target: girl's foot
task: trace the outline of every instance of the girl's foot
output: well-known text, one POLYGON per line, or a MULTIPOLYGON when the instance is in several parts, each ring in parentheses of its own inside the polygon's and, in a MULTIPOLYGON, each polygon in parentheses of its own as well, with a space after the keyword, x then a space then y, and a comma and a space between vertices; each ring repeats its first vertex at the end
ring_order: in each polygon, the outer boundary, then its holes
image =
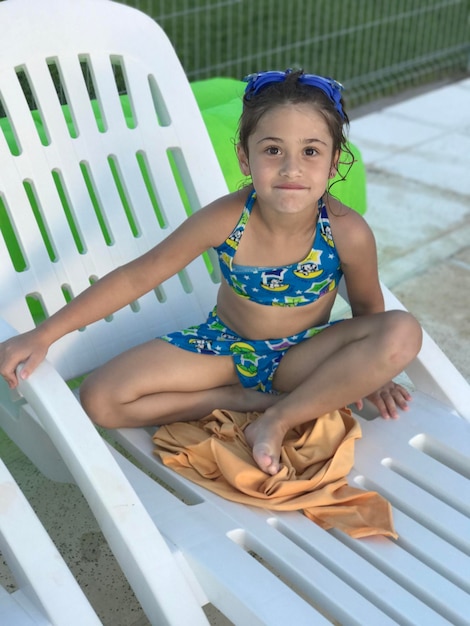
POLYGON ((280 458, 281 448, 285 433, 276 423, 273 419, 262 415, 246 427, 244 432, 247 442, 252 447, 253 458, 263 472, 274 476, 280 470, 280 458))

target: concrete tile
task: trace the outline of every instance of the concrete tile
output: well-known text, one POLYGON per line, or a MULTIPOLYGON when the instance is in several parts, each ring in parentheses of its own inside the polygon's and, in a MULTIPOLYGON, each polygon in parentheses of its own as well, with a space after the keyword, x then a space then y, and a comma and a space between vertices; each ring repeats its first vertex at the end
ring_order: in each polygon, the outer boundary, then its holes
POLYGON ((394 292, 408 309, 414 314, 427 331, 466 379, 470 381, 470 246, 456 256, 449 258, 448 261, 396 286, 394 292))
POLYGON ((446 257, 455 252, 455 245, 459 249, 466 245, 465 239, 467 235, 464 226, 470 223, 470 204, 465 197, 455 194, 450 194, 438 189, 428 188, 414 181, 381 171, 373 170, 368 173, 368 191, 367 195, 368 207, 365 217, 374 232, 376 239, 380 266, 412 253, 434 241, 442 238, 446 257), (457 234, 457 243, 448 244, 452 246, 447 250, 446 238, 454 230, 457 234))
POLYGON ((396 153, 400 153, 414 145, 422 143, 438 137, 443 131, 432 125, 418 122, 395 115, 385 110, 352 121, 350 129, 350 140, 360 149, 364 162, 368 166, 388 159, 396 153))
POLYGON ((380 161, 379 166, 381 170, 434 187, 438 187, 451 193, 456 192, 470 197, 469 157, 470 153, 470 133, 466 135, 459 131, 442 134, 437 138, 426 142, 380 161))
MULTIPOLYGON (((453 262, 465 268, 470 270, 470 244, 469 246, 459 251, 453 258, 453 262)), ((464 287, 470 287, 467 280, 470 280, 470 276, 464 283, 464 287)), ((470 317, 470 310, 469 315, 470 317)))
POLYGON ((459 82, 388 107, 385 111, 392 114, 402 116, 419 124, 426 123, 432 124, 441 129, 470 128, 470 120, 468 104, 468 81, 463 81, 463 84, 459 82))

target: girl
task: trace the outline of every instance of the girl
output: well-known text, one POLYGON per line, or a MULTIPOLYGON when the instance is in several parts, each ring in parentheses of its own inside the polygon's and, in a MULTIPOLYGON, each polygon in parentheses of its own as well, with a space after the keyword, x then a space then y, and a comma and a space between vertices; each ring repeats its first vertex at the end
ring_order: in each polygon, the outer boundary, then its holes
POLYGON ((244 431, 260 469, 274 475, 279 469, 280 448, 287 430, 333 410, 369 397, 384 418, 397 418, 397 408, 406 409, 409 393, 391 380, 416 356, 421 344, 421 330, 415 318, 403 311, 386 312, 379 284, 374 238, 362 216, 338 202, 327 190, 329 180, 335 176, 342 148, 346 150, 344 128, 348 124, 339 84, 332 80, 291 70, 283 72, 265 72, 248 77, 239 128, 238 159, 243 175, 251 176, 252 184, 201 209, 154 249, 101 279, 36 329, 0 345, 0 372, 13 388, 17 383, 15 368, 23 361, 22 376, 27 377, 45 356, 50 345, 65 334, 107 316, 156 287, 210 247, 218 251, 223 278, 215 307, 205 324, 171 334, 136 347, 109 362, 88 377, 81 388, 82 405, 95 423, 109 428, 157 425, 200 418, 217 408, 263 413, 244 431), (339 281, 344 274, 353 317, 333 324, 329 320, 339 281))

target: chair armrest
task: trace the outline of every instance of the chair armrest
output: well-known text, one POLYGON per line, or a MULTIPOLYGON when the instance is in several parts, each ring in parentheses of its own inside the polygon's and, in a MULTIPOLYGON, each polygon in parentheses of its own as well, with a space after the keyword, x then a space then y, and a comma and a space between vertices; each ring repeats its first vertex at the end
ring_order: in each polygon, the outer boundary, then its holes
POLYGON ((20 590, 52 623, 79 626, 85 624, 92 626, 102 624, 99 619, 21 490, 2 461, 0 459, 0 551, 6 560, 14 576, 20 590))
MULTIPOLYGON (((470 385, 462 375, 423 328, 423 340, 421 350, 417 356, 406 369, 407 375, 418 390, 432 397, 450 407, 466 420, 470 422, 470 385)), ((382 282, 381 284, 386 310, 408 310, 382 282)), ((339 293, 345 301, 349 303, 345 281, 341 280, 339 287, 339 293)))
POLYGON ((133 489, 77 400, 55 369, 45 360, 27 380, 20 383, 19 390, 33 408, 87 500, 112 550, 151 622, 165 624, 207 624, 204 614, 193 596, 189 586, 178 567, 170 550, 133 489))
MULTIPOLYGON (((177 625, 186 623, 196 625, 208 623, 202 610, 177 564, 175 558, 138 497, 74 395, 54 367, 46 359, 27 380, 20 380, 18 390, 32 408, 88 502, 115 556, 149 619, 152 623, 177 625)), ((2 320, 0 326, 0 342, 17 333, 15 329, 2 320)))
MULTIPOLYGON (((416 387, 422 392, 451 407, 463 418, 470 422, 470 385, 430 336, 423 328, 423 340, 421 350, 417 356, 407 368, 406 372, 416 387)), ((386 286, 381 284, 387 310, 394 309, 407 310, 398 299, 386 286)))

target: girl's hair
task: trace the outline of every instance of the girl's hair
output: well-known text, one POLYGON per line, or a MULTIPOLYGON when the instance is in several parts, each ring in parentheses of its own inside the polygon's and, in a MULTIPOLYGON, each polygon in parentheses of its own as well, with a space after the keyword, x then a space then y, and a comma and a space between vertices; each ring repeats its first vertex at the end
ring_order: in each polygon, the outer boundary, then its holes
POLYGON ((349 120, 345 111, 343 99, 341 97, 341 106, 344 117, 341 116, 335 104, 321 88, 302 83, 298 80, 303 73, 302 69, 294 71, 286 72, 285 80, 268 84, 255 94, 245 93, 243 100, 243 108, 238 127, 238 140, 246 155, 248 155, 248 139, 254 133, 261 118, 269 111, 278 106, 290 103, 295 104, 309 104, 324 117, 333 141, 333 155, 344 151, 352 156, 347 144, 345 132, 349 126, 349 120))

